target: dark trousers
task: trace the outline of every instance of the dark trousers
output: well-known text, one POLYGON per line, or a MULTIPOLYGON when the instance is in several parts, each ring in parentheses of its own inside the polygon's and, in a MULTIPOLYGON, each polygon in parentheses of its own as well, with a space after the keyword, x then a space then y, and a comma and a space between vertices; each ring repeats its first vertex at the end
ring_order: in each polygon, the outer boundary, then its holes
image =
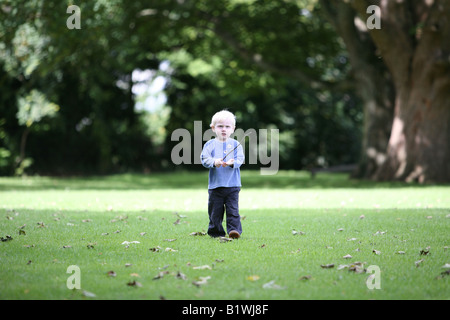
POLYGON ((226 211, 226 221, 227 233, 234 230, 242 234, 242 229, 239 212, 239 207, 238 207, 240 187, 221 187, 214 189, 209 189, 208 211, 209 219, 208 234, 213 237, 225 236, 226 234, 222 225, 225 209, 226 211))

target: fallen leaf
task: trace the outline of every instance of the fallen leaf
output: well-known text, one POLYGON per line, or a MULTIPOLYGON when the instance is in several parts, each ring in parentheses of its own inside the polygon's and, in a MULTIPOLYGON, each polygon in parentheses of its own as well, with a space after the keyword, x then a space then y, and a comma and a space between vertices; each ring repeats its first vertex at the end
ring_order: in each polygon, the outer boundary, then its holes
POLYGON ((407 252, 403 251, 400 251, 396 252, 396 254, 404 254, 407 252))
POLYGON ((435 278, 437 279, 441 279, 446 276, 449 276, 450 274, 450 269, 444 271, 437 277, 435 278))
POLYGON ((93 293, 85 290, 81 290, 83 291, 81 292, 83 296, 88 297, 95 297, 97 296, 93 293))
POLYGON ((138 244, 141 242, 137 241, 133 241, 129 242, 130 241, 125 241, 120 244, 125 245, 134 244, 138 244))
POLYGON ((349 271, 352 271, 356 273, 365 273, 366 271, 366 269, 364 267, 364 263, 359 262, 355 262, 349 266, 349 271))
POLYGON ((164 275, 169 273, 169 271, 163 271, 159 272, 154 278, 153 276, 153 280, 156 280, 161 279, 165 276, 164 275))
POLYGON ((13 239, 10 235, 6 235, 4 239, 3 237, 0 238, 1 242, 4 242, 13 240, 13 239))
POLYGON ((188 235, 195 236, 203 236, 207 234, 204 232, 193 232, 188 235))
POLYGON ((221 243, 233 241, 233 239, 231 238, 223 237, 219 237, 219 240, 221 243))
POLYGON ((381 253, 382 252, 374 249, 371 251, 377 255, 380 255, 381 253))
POLYGON ((176 278, 179 279, 183 280, 187 280, 187 279, 186 275, 182 273, 179 271, 178 271, 176 275, 176 278))
POLYGON ((202 285, 205 285, 210 278, 211 280, 211 277, 209 276, 205 277, 199 277, 200 280, 191 282, 196 286, 199 287, 202 285))
POLYGON ((116 277, 117 273, 116 275, 116 272, 111 270, 112 271, 108 271, 107 274, 109 277, 116 277))
POLYGON ((421 250, 420 253, 420 255, 428 255, 429 253, 430 246, 426 247, 426 248, 421 250))
POLYGON ((440 268, 450 268, 450 264, 449 263, 447 263, 445 264, 440 268))
POLYGON ((252 281, 256 281, 260 279, 261 278, 257 275, 253 275, 246 277, 246 280, 252 281))
POLYGON ((306 233, 302 231, 292 230, 292 234, 295 235, 303 235, 306 233))
POLYGON ((129 281, 127 284, 128 286, 135 287, 142 287, 142 284, 141 283, 134 280, 133 281, 129 281))
POLYGON ((264 290, 265 289, 274 289, 278 290, 285 289, 285 287, 281 287, 281 286, 275 283, 275 280, 273 280, 267 283, 262 286, 264 290))
POLYGON ((169 248, 165 248, 165 251, 168 252, 175 252, 179 251, 174 249, 167 247, 169 248))
POLYGON ((350 272, 361 273, 365 273, 366 271, 366 269, 364 269, 364 264, 360 262, 354 262, 347 265, 339 265, 337 269, 338 270, 340 270, 348 268, 349 273, 350 272))
POLYGON ((298 279, 300 280, 309 280, 313 277, 310 275, 305 275, 307 276, 303 276, 298 279))
POLYGON ((139 277, 141 276, 137 273, 131 273, 130 276, 133 277, 139 277))
POLYGON ((349 254, 348 254, 344 256, 343 255, 343 259, 349 259, 353 257, 349 254))
POLYGON ((421 259, 417 261, 415 261, 415 266, 417 267, 421 266, 420 265, 424 260, 425 259, 421 259))
POLYGON ((159 246, 156 247, 148 249, 153 252, 159 252, 161 249, 161 247, 159 246))
POLYGON ((332 268, 336 265, 332 264, 328 264, 324 265, 321 265, 322 268, 332 268))
POLYGON ((207 265, 203 265, 201 266, 193 267, 193 269, 202 270, 203 270, 207 269, 212 270, 211 266, 207 265))
POLYGON ((164 239, 164 241, 171 242, 178 240, 176 239, 164 239))
POLYGON ((94 247, 97 243, 95 242, 93 243, 88 243, 87 246, 88 249, 93 249, 94 247))

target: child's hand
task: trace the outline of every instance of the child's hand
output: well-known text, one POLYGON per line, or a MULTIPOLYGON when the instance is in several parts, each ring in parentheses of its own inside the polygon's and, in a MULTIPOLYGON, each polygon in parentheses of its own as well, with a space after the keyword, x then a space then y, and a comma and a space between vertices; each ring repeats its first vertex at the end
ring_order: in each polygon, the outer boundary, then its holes
POLYGON ((214 163, 214 166, 218 168, 218 167, 223 166, 223 162, 224 164, 223 160, 219 159, 216 159, 214 163))
POLYGON ((235 160, 233 159, 228 160, 227 162, 223 162, 222 166, 224 167, 228 166, 232 166, 233 165, 235 160))

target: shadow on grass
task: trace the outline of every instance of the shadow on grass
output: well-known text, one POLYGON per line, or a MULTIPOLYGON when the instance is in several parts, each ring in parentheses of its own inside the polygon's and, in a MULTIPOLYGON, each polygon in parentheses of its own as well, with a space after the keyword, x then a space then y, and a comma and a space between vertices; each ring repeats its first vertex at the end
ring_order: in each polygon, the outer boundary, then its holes
MULTIPOLYGON (((163 189, 207 189, 208 183, 208 171, 196 172, 179 171, 170 173, 140 174, 126 174, 103 176, 77 177, 42 177, 38 176, 19 178, 21 177, 0 177, 0 191, 15 190, 112 190, 140 190, 163 189)), ((425 188, 432 185, 420 185, 416 183, 390 182, 379 182, 351 179, 348 174, 340 173, 321 173, 312 178, 308 171, 279 171, 276 175, 266 176, 260 175, 259 171, 241 170, 241 177, 243 188, 284 189, 335 189, 350 188, 361 189, 384 188, 401 188, 416 187, 425 188)))

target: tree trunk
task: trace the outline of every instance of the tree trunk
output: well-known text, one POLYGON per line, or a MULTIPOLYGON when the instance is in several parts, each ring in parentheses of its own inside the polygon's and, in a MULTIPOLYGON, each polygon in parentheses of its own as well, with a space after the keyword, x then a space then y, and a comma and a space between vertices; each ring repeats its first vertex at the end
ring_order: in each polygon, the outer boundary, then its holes
POLYGON ((24 159, 25 159, 25 154, 27 138, 30 131, 30 127, 26 126, 26 127, 21 136, 20 151, 19 157, 16 161, 16 166, 19 167, 24 159))
POLYGON ((363 124, 362 151, 357 169, 351 176, 358 178, 372 178, 386 158, 386 153, 393 120, 395 95, 393 83, 390 74, 379 55, 375 46, 366 29, 359 30, 355 20, 357 13, 347 2, 334 2, 326 0, 321 0, 321 8, 338 33, 342 38, 346 47, 352 68, 352 75, 357 93, 363 104, 364 119, 363 124))
MULTIPOLYGON (((379 1, 381 12, 381 29, 370 30, 370 34, 375 44, 380 51, 394 81, 396 92, 394 119, 388 146, 386 160, 376 173, 375 178, 379 180, 398 180, 426 182, 450 182, 450 27, 450 1, 417 1, 413 2, 379 1)), ((355 0, 351 3, 361 16, 367 16, 366 12, 369 2, 362 0, 355 0)))

